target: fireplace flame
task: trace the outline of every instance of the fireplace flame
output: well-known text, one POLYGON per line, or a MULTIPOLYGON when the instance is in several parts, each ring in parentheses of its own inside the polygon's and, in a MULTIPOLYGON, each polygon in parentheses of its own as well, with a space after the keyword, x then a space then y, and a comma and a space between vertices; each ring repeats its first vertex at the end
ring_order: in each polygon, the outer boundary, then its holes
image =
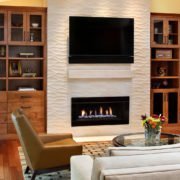
POLYGON ((114 115, 113 114, 112 107, 106 108, 106 109, 101 106, 97 109, 94 110, 90 109, 92 110, 88 110, 82 109, 80 114, 79 118, 87 118, 85 119, 90 118, 115 118, 118 116, 114 115))
POLYGON ((91 109, 89 112, 89 115, 92 115, 93 111, 91 109))
POLYGON ((104 108, 100 107, 100 115, 103 115, 103 109, 104 108))
POLYGON ((109 115, 109 110, 106 110, 105 113, 107 115, 109 115))
POLYGON ((109 107, 109 115, 113 115, 112 109, 113 108, 109 107))
POLYGON ((81 111, 81 116, 84 117, 86 115, 86 111, 84 110, 81 111))

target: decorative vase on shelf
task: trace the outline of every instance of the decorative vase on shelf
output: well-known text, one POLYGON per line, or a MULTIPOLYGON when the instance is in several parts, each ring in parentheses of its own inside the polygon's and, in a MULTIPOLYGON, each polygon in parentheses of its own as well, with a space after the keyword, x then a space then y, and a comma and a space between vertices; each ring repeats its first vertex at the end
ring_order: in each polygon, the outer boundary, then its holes
POLYGON ((162 125, 165 121, 166 118, 164 116, 160 115, 155 115, 147 117, 146 115, 143 115, 141 116, 143 125, 145 129, 145 145, 149 146, 158 145, 159 145, 160 141, 161 131, 162 125))

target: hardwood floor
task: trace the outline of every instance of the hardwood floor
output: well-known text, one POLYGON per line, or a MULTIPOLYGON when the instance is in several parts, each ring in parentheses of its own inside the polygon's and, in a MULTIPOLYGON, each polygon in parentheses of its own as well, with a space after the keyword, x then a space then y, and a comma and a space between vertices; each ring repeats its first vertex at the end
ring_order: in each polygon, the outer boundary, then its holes
POLYGON ((22 172, 21 168, 20 161, 18 153, 18 149, 19 143, 17 140, 1 140, 0 143, 0 180, 23 180, 22 172))

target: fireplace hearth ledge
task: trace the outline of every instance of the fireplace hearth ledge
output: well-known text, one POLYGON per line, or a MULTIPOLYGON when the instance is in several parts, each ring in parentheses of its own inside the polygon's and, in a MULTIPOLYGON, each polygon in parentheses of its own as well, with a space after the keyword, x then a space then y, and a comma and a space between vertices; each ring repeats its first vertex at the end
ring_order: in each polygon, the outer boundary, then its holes
POLYGON ((110 78, 127 79, 131 79, 133 76, 133 74, 131 70, 75 70, 69 69, 68 72, 68 78, 71 79, 80 79, 97 78, 107 78, 105 79, 110 78))

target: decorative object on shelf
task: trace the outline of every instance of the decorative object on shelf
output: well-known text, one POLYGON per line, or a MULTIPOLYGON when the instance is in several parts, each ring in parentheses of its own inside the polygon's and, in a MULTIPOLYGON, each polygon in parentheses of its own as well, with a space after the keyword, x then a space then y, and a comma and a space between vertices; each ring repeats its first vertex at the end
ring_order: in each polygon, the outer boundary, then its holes
POLYGON ((19 53, 19 56, 22 57, 30 57, 34 56, 34 53, 19 53))
POLYGON ((160 76, 166 76, 167 74, 167 66, 159 66, 157 69, 157 75, 160 76))
POLYGON ((0 57, 5 57, 6 53, 5 48, 5 46, 1 46, 0 49, 0 57))
POLYGON ((163 80, 162 83, 163 87, 166 88, 167 88, 168 84, 168 81, 167 80, 163 80))
POLYGON ((169 39, 168 42, 168 44, 173 44, 173 39, 169 39))
POLYGON ((157 60, 159 58, 165 58, 172 59, 172 49, 156 49, 156 56, 157 60))
POLYGON ((158 28, 156 26, 154 30, 155 34, 159 33, 158 32, 158 28))
POLYGON ((154 145, 158 145, 160 143, 160 139, 162 124, 165 122, 166 118, 164 116, 160 115, 155 115, 147 117, 146 114, 141 116, 142 122, 145 129, 145 142, 147 146, 152 145, 152 146, 154 145))
POLYGON ((9 75, 12 76, 21 76, 22 72, 22 69, 20 61, 11 61, 9 67, 9 75))
POLYGON ((161 82, 153 82, 152 84, 152 88, 155 89, 156 89, 160 88, 161 84, 161 82))
POLYGON ((36 89, 31 87, 20 87, 19 86, 18 91, 36 91, 36 89))
POLYGON ((30 41, 33 42, 34 40, 34 33, 30 33, 30 41))
POLYGON ((32 25, 31 23, 32 27, 36 28, 40 26, 39 25, 38 23, 32 23, 32 25))
POLYGON ((28 72, 30 73, 26 72, 28 73, 24 73, 23 72, 22 77, 36 77, 36 73, 34 73, 28 72))

